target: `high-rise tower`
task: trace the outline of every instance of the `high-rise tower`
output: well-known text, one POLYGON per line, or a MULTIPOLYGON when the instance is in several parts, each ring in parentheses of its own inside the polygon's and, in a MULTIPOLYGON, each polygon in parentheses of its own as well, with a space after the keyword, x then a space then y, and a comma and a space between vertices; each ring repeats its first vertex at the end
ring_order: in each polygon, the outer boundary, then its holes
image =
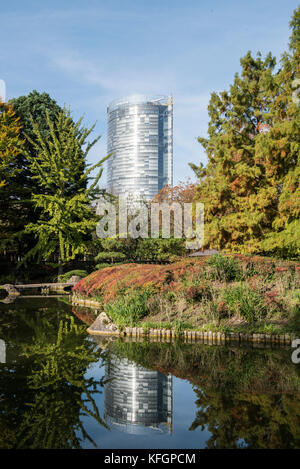
POLYGON ((111 357, 106 363, 106 367, 104 391, 104 417, 107 424, 125 432, 134 434, 161 433, 172 433, 173 397, 172 376, 163 374, 157 371, 143 368, 143 367, 124 358, 111 357))
POLYGON ((5 81, 1 79, 0 80, 0 99, 2 102, 6 102, 6 88, 5 81))
POLYGON ((107 108, 108 129, 107 136, 107 147, 108 153, 114 153, 107 161, 107 174, 108 190, 113 194, 125 197, 129 195, 151 199, 166 184, 172 185, 173 181, 173 97, 148 98, 144 96, 136 95, 124 99, 113 101, 107 108))

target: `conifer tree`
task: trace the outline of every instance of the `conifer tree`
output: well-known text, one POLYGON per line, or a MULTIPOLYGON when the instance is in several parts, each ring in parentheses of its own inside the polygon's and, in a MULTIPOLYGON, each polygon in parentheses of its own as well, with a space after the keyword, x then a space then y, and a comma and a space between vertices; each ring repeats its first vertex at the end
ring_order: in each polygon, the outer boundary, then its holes
POLYGON ((200 179, 196 197, 205 205, 205 237, 207 246, 235 252, 257 253, 265 252, 291 256, 299 256, 299 224, 299 106, 292 101, 293 91, 292 84, 299 71, 299 8, 295 13, 291 22, 292 32, 290 43, 290 53, 282 55, 279 72, 275 71, 276 59, 269 53, 264 60, 259 52, 254 59, 249 51, 241 60, 241 75, 236 74, 233 83, 228 91, 212 94, 208 109, 210 118, 208 133, 208 139, 198 139, 206 151, 209 160, 206 168, 190 165, 200 179))
MULTIPOLYGON (((33 178, 30 169, 31 165, 27 157, 28 153, 32 159, 37 156, 37 150, 36 145, 31 141, 36 142, 36 134, 34 128, 33 123, 37 124, 41 135, 44 139, 50 137, 50 131, 47 120, 47 112, 51 121, 55 121, 57 114, 63 110, 46 92, 40 93, 34 90, 27 95, 14 98, 10 102, 16 114, 20 119, 22 126, 21 131, 21 135, 24 140, 26 151, 19 155, 17 159, 17 166, 22 169, 16 182, 19 184, 20 195, 26 205, 26 199, 30 199, 30 195, 40 189, 37 180, 33 178)), ((81 173, 84 171, 84 161, 82 161, 82 166, 80 167, 81 173)), ((29 218, 34 218, 33 214, 29 213, 29 218)), ((78 179, 82 185, 80 178, 80 173, 78 179)))
POLYGON ((276 77, 278 91, 272 104, 272 125, 269 131, 259 138, 256 143, 256 158, 264 160, 267 183, 276 187, 276 199, 277 205, 271 231, 262 241, 261 246, 263 250, 272 253, 277 253, 282 256, 295 257, 300 256, 300 133, 300 105, 294 98, 294 84, 300 88, 300 6, 294 13, 290 25, 292 31, 289 44, 289 52, 284 53, 281 59, 281 67, 276 77))
POLYGON ((274 77, 272 73, 275 66, 275 58, 270 54, 263 60, 259 54, 254 59, 249 51, 241 60, 242 71, 240 76, 236 74, 233 84, 228 92, 212 93, 208 109, 210 117, 208 133, 209 139, 200 138, 198 139, 207 152, 209 162, 206 168, 201 171, 202 180, 197 196, 205 206, 205 225, 206 242, 209 246, 221 249, 239 250, 239 246, 247 244, 249 249, 256 251, 261 234, 271 224, 267 212, 272 209, 270 205, 270 196, 267 190, 264 198, 260 204, 256 197, 257 188, 263 183, 263 168, 261 164, 255 164, 255 140, 262 130, 270 125, 270 118, 268 114, 274 88, 274 77))

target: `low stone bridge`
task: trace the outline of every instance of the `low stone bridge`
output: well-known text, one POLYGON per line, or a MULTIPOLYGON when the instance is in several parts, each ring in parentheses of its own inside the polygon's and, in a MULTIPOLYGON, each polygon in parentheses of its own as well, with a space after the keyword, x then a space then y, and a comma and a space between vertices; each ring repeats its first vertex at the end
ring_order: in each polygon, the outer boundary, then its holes
POLYGON ((72 287, 82 278, 78 276, 74 276, 69 279, 69 281, 65 283, 49 283, 27 284, 6 284, 1 286, 0 288, 6 290, 7 294, 12 297, 19 296, 21 291, 28 289, 36 289, 42 291, 40 292, 46 291, 62 289, 63 290, 67 287, 72 287))

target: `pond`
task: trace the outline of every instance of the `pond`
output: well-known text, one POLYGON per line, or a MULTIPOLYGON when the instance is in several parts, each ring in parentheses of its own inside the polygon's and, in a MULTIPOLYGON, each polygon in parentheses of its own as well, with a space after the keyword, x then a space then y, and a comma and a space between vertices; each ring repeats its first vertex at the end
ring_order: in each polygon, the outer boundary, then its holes
POLYGON ((90 336, 86 331, 87 325, 92 319, 92 312, 73 308, 64 298, 20 298, 10 304, 0 304, 0 448, 98 448, 102 449, 143 448, 193 449, 204 448, 300 448, 300 366, 291 362, 291 349, 266 349, 226 345, 185 344, 178 341, 173 343, 155 343, 105 339, 90 336))

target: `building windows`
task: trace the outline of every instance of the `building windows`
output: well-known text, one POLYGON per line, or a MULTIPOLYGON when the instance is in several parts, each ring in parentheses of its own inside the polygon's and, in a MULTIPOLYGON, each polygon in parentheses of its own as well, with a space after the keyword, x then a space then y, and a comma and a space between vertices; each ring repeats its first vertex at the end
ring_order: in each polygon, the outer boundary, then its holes
POLYGON ((172 184, 173 134, 173 105, 172 98, 154 100, 136 96, 112 103, 108 107, 108 134, 107 147, 108 153, 114 153, 114 158, 109 158, 107 162, 108 190, 112 191, 114 195, 121 195, 126 196, 132 193, 139 193, 143 198, 151 199, 166 184, 172 184), (156 174, 152 175, 155 169, 156 174))

